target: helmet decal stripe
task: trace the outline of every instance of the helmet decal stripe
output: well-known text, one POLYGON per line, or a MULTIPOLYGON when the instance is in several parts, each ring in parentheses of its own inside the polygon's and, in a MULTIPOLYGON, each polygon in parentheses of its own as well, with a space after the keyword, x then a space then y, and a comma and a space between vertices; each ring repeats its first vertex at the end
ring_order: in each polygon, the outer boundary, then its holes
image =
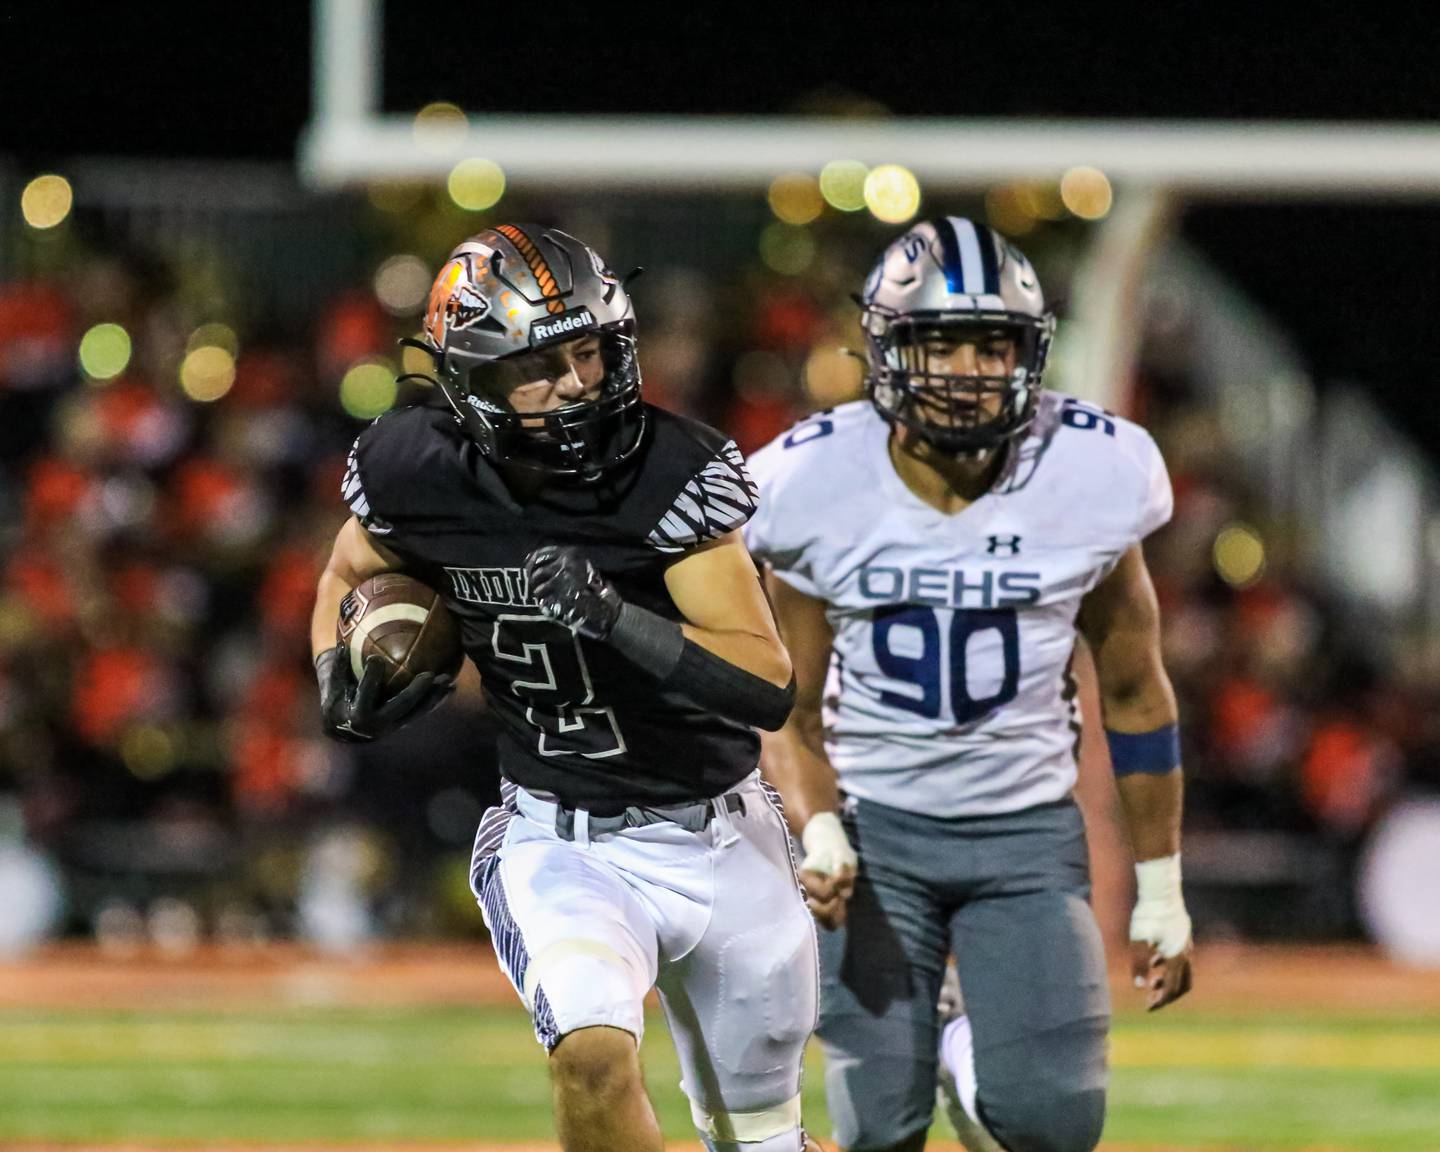
POLYGON ((975 223, 974 228, 977 234, 983 272, 983 289, 986 294, 999 294, 1000 290, 998 266, 995 251, 995 244, 993 234, 987 226, 975 223))
POLYGON ((948 217, 935 221, 933 225, 942 245, 943 261, 943 270, 949 292, 953 294, 964 294, 966 290, 960 248, 955 226, 955 219, 948 217))
POLYGON ((566 309, 560 296, 554 274, 538 248, 521 229, 512 225, 498 225, 495 230, 512 242, 534 277, 542 297, 546 299, 547 312, 558 314, 566 309))
POLYGON ((968 295, 982 295, 987 289, 981 253, 981 247, 975 226, 969 219, 949 217, 948 221, 956 237, 963 271, 963 292, 968 295))

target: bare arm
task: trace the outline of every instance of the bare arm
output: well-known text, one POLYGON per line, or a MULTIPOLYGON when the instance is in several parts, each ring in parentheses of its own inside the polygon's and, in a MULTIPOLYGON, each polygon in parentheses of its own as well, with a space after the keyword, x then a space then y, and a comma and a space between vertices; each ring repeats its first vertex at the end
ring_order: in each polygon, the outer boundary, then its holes
MULTIPOLYGON (((1185 910, 1180 882, 1180 841, 1183 783, 1179 763, 1167 771, 1117 774, 1117 785, 1137 864, 1138 897, 1131 923, 1131 967, 1136 986, 1147 989, 1147 1007, 1153 1011, 1186 994, 1192 984, 1192 952, 1189 917, 1185 910)), ((1085 598, 1078 623, 1094 655, 1105 727, 1114 734, 1151 734, 1178 723, 1174 693, 1162 663, 1159 608, 1141 549, 1137 544, 1126 552, 1113 572, 1085 598)))
POLYGON ((336 645, 336 627, 341 602, 346 594, 365 580, 382 572, 393 570, 401 566, 400 559, 382 545, 352 515, 342 527, 337 535, 331 554, 319 579, 311 626, 312 660, 336 645))
POLYGON ((665 571, 666 587, 685 621, 681 628, 685 637, 716 656, 776 686, 785 687, 792 677, 791 660, 782 642, 741 534, 736 530, 689 553, 665 571))
MULTIPOLYGON (((1162 663, 1159 608, 1141 549, 1137 544, 1126 552, 1113 572, 1084 599, 1079 625, 1094 655, 1105 728, 1118 733, 1145 733, 1178 722, 1175 695, 1162 663)), ((1166 775, 1134 774, 1116 779, 1136 860, 1143 861, 1173 855, 1179 851, 1183 785, 1182 773, 1178 765, 1166 775)))
POLYGON ((791 655, 796 677, 796 702, 788 721, 778 732, 763 734, 762 773, 783 795, 788 822, 805 845, 806 855, 801 865, 801 879, 811 911, 822 926, 835 929, 844 923, 858 863, 838 818, 839 794, 837 778, 823 745, 822 697, 833 645, 833 633, 822 601, 804 594, 770 572, 765 575, 781 636, 791 655))
POLYGON ((774 609, 781 637, 793 663, 796 680, 796 700, 791 716, 780 731, 763 736, 765 777, 780 791, 792 829, 798 837, 815 814, 838 811, 839 797, 836 775, 824 751, 821 704, 833 643, 833 632, 825 615, 825 603, 793 588, 771 572, 766 573, 766 584, 774 609))

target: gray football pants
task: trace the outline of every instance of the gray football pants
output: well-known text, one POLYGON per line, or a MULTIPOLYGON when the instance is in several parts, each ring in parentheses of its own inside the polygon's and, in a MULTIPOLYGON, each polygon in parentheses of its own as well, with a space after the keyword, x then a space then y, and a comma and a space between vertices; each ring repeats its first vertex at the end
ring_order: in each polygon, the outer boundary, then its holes
POLYGON ((947 955, 953 951, 973 1032, 980 1116, 1009 1152, 1090 1152, 1099 1141, 1104 1119, 1109 1002, 1102 943, 1089 904, 1088 860, 1082 816, 1071 800, 994 818, 940 819, 853 799, 847 803, 846 826, 862 862, 845 929, 820 933, 822 981, 820 1037, 827 1055, 826 1088, 838 1144, 851 1152, 887 1148, 929 1127, 934 1113, 938 1035, 936 1003, 947 955))

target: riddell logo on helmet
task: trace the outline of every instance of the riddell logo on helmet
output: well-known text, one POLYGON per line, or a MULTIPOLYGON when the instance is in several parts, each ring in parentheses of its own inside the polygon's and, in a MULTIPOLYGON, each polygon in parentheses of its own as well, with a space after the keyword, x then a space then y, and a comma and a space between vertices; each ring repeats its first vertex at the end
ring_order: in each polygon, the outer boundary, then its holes
POLYGON ((532 322, 530 329, 530 341, 532 345, 567 334, 596 326, 596 322, 589 308, 581 308, 553 318, 540 319, 532 322))

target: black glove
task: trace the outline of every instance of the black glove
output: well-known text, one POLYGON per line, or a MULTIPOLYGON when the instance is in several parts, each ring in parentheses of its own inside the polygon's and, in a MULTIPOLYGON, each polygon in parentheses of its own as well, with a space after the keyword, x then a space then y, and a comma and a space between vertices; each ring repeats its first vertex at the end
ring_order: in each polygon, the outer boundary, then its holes
POLYGON ((531 552, 525 562, 529 593, 543 613, 592 639, 607 640, 614 628, 624 602, 616 590, 575 547, 547 545, 531 552))
POLYGON ((343 742, 359 742, 373 740, 438 707, 454 689, 454 677, 423 672, 414 676, 408 685, 386 702, 379 699, 385 675, 383 658, 373 654, 366 662, 358 683, 354 678, 348 651, 344 645, 338 645, 316 657, 315 666, 320 689, 323 724, 326 735, 343 742))

